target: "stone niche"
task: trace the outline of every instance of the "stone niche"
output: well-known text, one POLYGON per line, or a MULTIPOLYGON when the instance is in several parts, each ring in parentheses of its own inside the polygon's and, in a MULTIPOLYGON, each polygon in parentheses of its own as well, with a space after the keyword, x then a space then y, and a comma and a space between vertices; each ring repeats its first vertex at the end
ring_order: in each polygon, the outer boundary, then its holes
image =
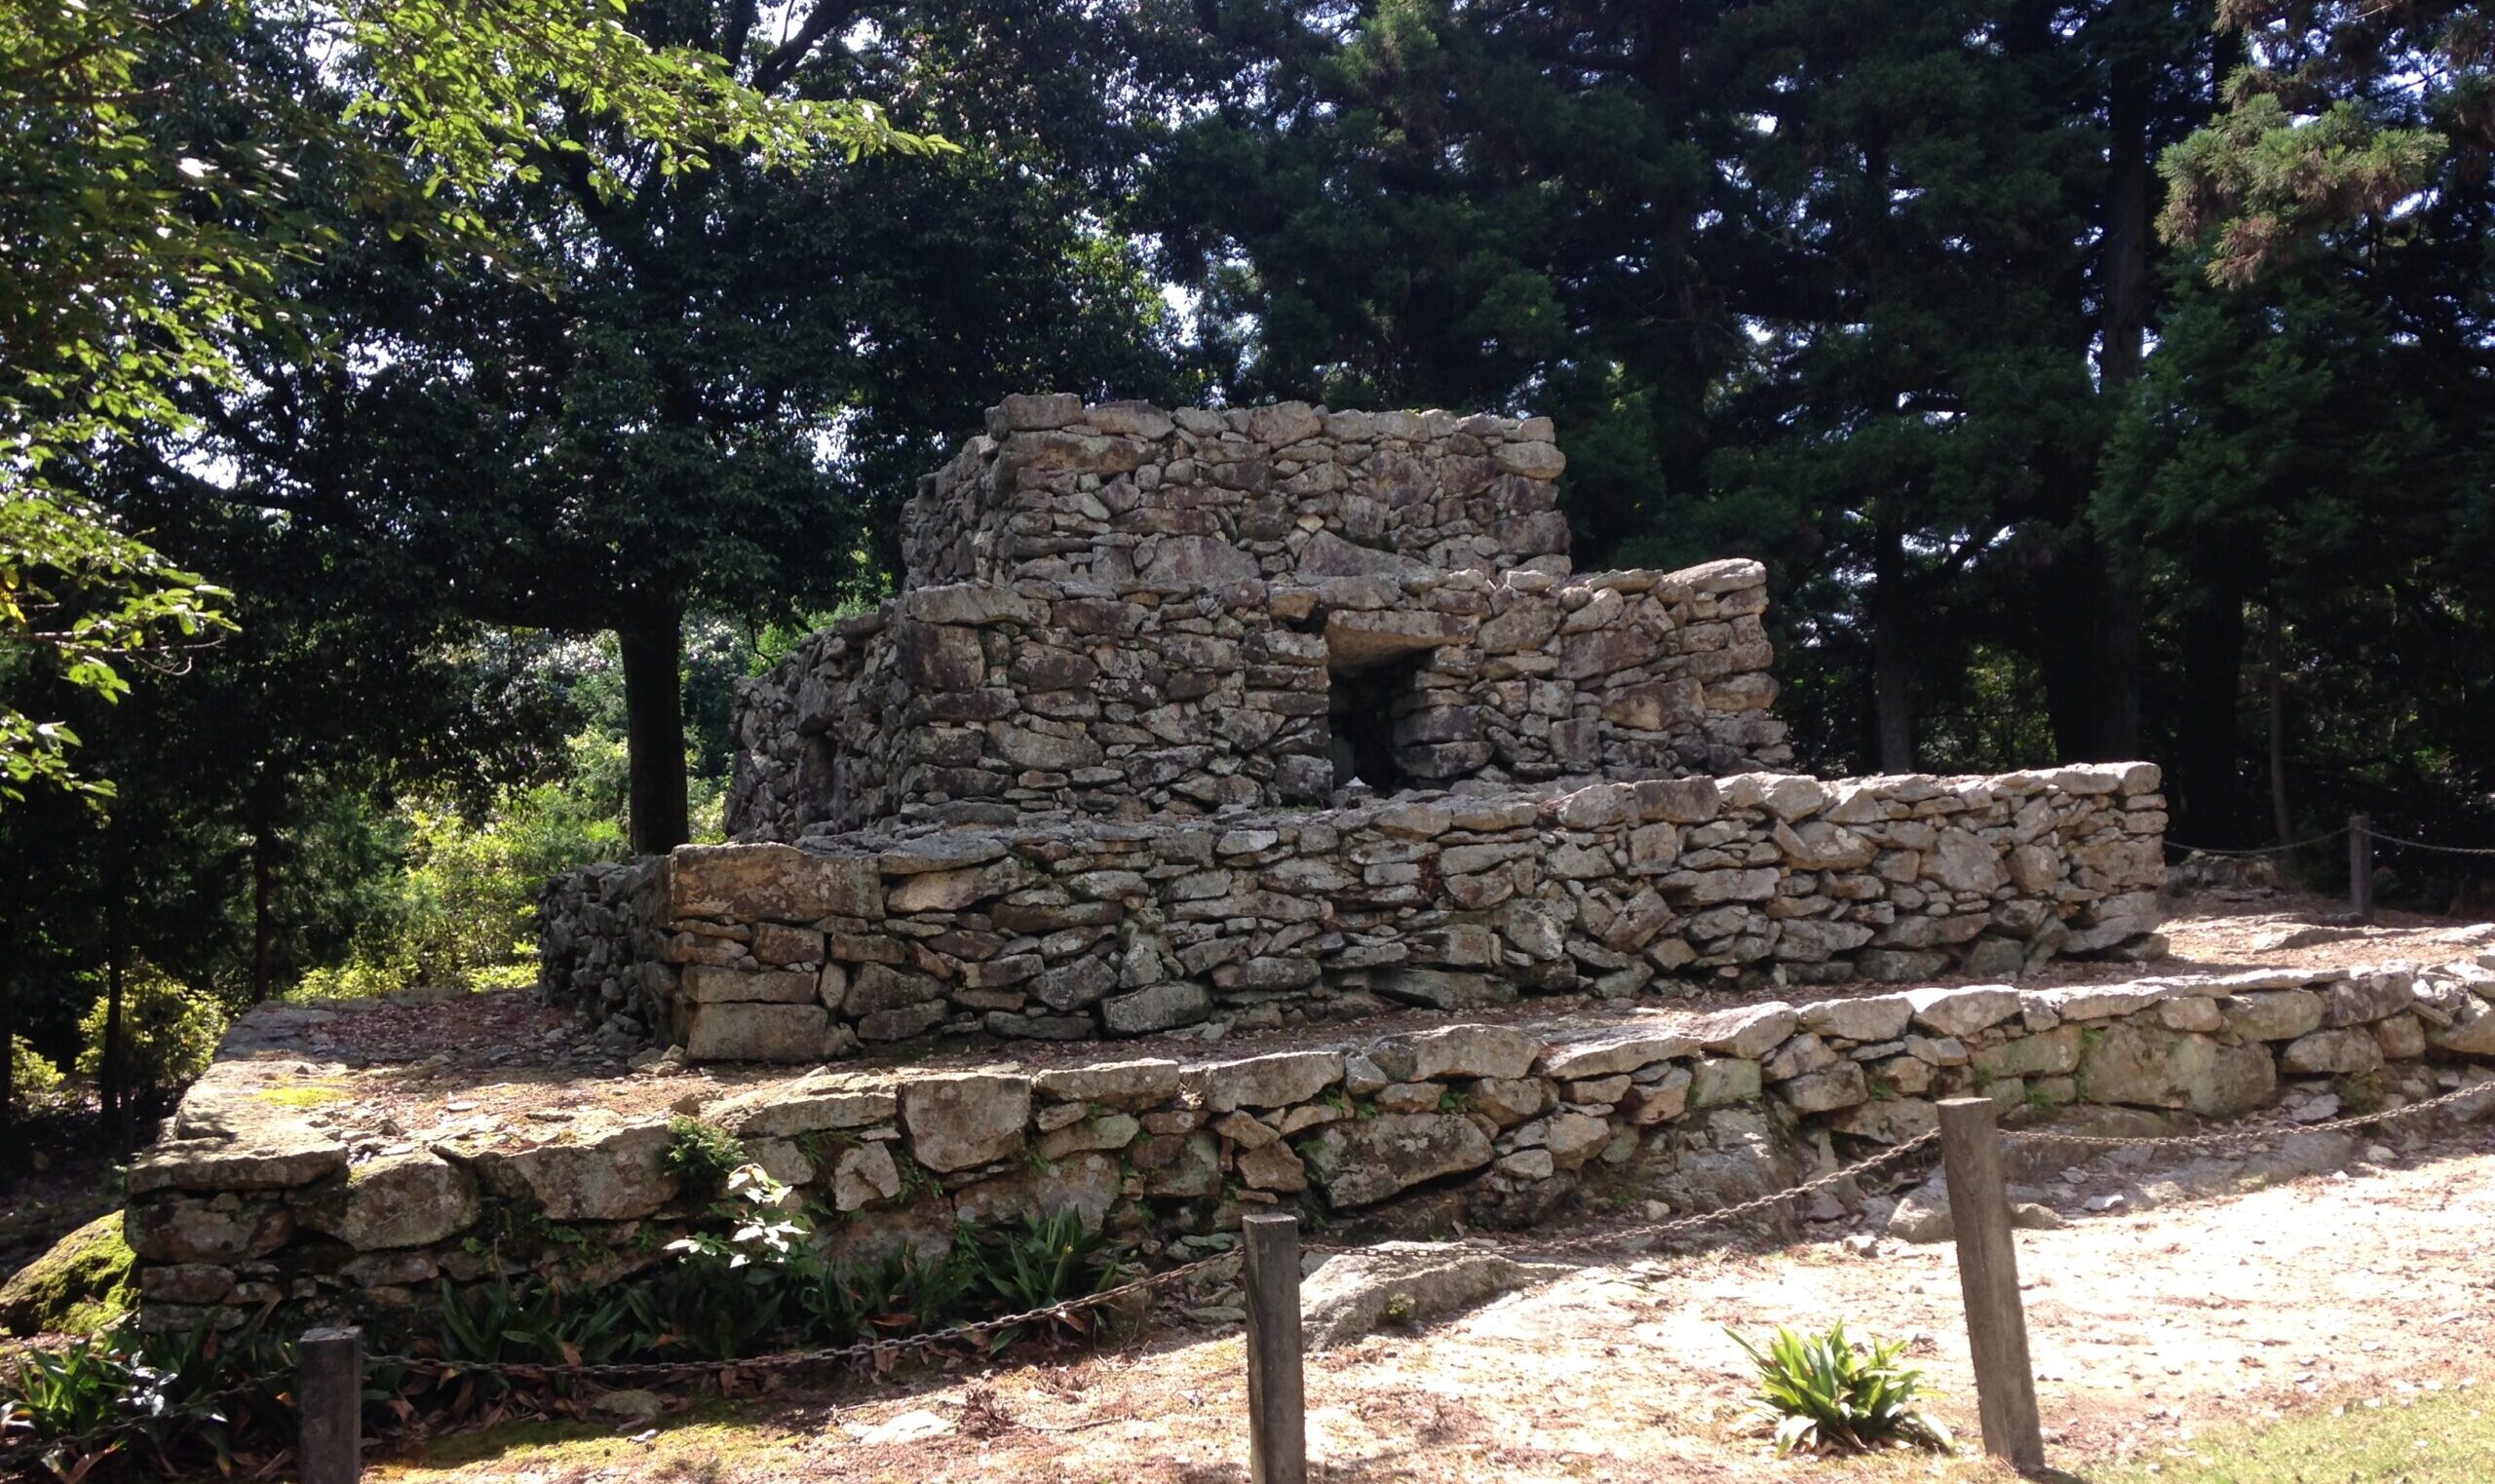
POLYGON ((2138 954, 2155 947, 2166 813, 2154 765, 2106 765, 1989 778, 1797 778, 1773 703, 1764 568, 1733 558, 1675 572, 1571 573, 1554 482, 1563 468, 1548 420, 1275 407, 1172 411, 1059 396, 1011 398, 904 510, 905 583, 893 600, 823 630, 741 693, 730 845, 574 874, 551 885, 544 903, 543 985, 606 1016, 611 1034, 682 1045, 694 1059, 807 1061, 941 1038, 1070 1039, 1344 1019, 1412 1006, 1455 1012, 1554 992, 1625 999, 1687 986, 1912 980, 1957 970, 2013 974, 2059 954, 2138 954))

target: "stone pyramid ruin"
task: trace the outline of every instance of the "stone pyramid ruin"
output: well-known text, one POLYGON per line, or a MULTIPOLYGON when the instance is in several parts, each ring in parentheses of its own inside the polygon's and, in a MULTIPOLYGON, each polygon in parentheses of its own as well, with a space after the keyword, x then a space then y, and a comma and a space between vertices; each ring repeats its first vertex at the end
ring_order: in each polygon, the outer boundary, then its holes
POLYGON ((1797 775, 1774 701, 1763 567, 1736 558, 1679 571, 1571 572, 1550 420, 1279 406, 1175 410, 1057 396, 1011 397, 902 512, 903 587, 877 610, 831 625, 741 693, 728 844, 576 874, 549 890, 543 949, 548 987, 602 1010, 612 1030, 707 1058, 815 1062, 873 1046, 949 1038, 1063 1039, 1263 1027, 1418 1006, 1461 1011, 1542 992, 1647 997, 1696 985, 1918 979, 1959 969, 2009 974, 2057 954, 2137 953, 2154 943, 2165 813, 2154 765, 2098 765, 1986 778, 1894 777, 1824 781, 1797 775))

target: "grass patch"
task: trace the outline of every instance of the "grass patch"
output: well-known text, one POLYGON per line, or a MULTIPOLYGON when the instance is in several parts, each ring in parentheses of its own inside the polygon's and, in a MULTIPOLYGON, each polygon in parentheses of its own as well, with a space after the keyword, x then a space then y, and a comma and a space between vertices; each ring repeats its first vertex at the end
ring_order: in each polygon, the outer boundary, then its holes
POLYGON ((304 1109, 322 1106, 341 1101, 349 1095, 347 1087, 336 1084, 310 1084, 305 1085, 264 1090, 253 1095, 259 1101, 286 1108, 304 1109))
POLYGON ((2157 1456, 2084 1473, 2092 1484, 2471 1484, 2495 1477, 2495 1417, 2482 1390, 2474 1389, 2423 1395, 2407 1406, 2391 1399, 2376 1408, 2353 1402, 2344 1409, 2210 1431, 2157 1456))
POLYGON ((637 1442, 611 1421, 514 1423, 435 1439, 408 1458, 367 1461, 363 1477, 377 1484, 416 1484, 445 1476, 504 1480, 524 1473, 541 1474, 625 1467, 634 1471, 631 1476, 699 1478, 703 1467, 741 1459, 760 1459, 810 1439, 808 1433, 784 1427, 730 1403, 713 1402, 685 1415, 657 1421, 657 1437, 637 1442))

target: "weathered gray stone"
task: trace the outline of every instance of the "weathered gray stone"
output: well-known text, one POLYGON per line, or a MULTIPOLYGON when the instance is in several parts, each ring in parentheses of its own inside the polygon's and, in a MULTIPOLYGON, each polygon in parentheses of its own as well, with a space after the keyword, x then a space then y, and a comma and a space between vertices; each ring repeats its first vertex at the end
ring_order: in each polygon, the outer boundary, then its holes
POLYGON ((818 1000, 819 976, 816 972, 782 970, 745 970, 696 964, 685 968, 677 989, 682 1002, 694 1004, 744 1002, 808 1004, 818 1000))
POLYGON ((911 1155, 924 1166, 941 1172, 972 1168, 1006 1158, 1021 1147, 1031 1106, 1031 1083, 1027 1077, 998 1073, 920 1073, 903 1082, 900 1089, 900 1114, 911 1155))
POLYGON ((2209 1116, 2232 1116, 2265 1105, 2275 1094, 2278 1069, 2261 1044, 2228 1046, 2204 1036, 2169 1032, 2118 1023, 2084 1035, 2078 1078, 2079 1093, 2086 1101, 2186 1109, 2209 1116))
POLYGON ((2279 1070, 2294 1075, 2350 1074, 2376 1070, 2384 1064, 2383 1051, 2374 1037, 2359 1026, 2317 1031, 2286 1045, 2279 1053, 2279 1070))
POLYGON ((731 1060, 800 1063, 821 1061, 832 1052, 835 1042, 829 1011, 820 1005, 754 1002, 722 1002, 692 1005, 682 1034, 687 1055, 696 1060, 731 1060))
POLYGON ((1944 1036, 1966 1038, 2018 1014, 2022 1006, 2017 990, 2005 986, 1975 986, 1910 990, 1904 995, 1912 1010, 1913 1022, 1944 1036))
POLYGON ((705 1118, 743 1138, 788 1137, 864 1127, 891 1121, 898 1113, 898 1097, 890 1075, 825 1072, 733 1095, 708 1107, 705 1118))
POLYGON ((1562 1080, 1575 1080, 1630 1072, 1669 1059, 1693 1057, 1702 1050, 1698 1040, 1677 1030, 1644 1029, 1632 1026, 1587 1034, 1549 1044, 1542 1054, 1540 1070, 1545 1076, 1562 1080))
POLYGON ((1369 1205, 1429 1180, 1489 1164, 1493 1152, 1488 1139, 1471 1120, 1460 1115, 1385 1114, 1368 1119, 1327 1125, 1298 1148, 1329 1204, 1339 1209, 1369 1205))
POLYGON ((1757 1061, 1791 1035, 1798 1019, 1792 1008, 1780 1002, 1726 1010, 1695 1022, 1688 1031, 1708 1052, 1757 1061))
POLYGON ((1759 1096, 1762 1084, 1759 1063, 1732 1058, 1708 1058, 1694 1065, 1690 1101, 1692 1108, 1703 1109, 1754 1100, 1759 1096))
POLYGON ((1129 994, 1113 997, 1101 1003, 1100 1009, 1106 1028, 1114 1034, 1138 1035, 1198 1023, 1211 1013, 1210 994, 1201 986, 1188 982, 1173 981, 1157 984, 1129 994))
POLYGON ((1164 1059, 1140 1059, 1044 1069, 1033 1073, 1033 1087, 1041 1096, 1056 1100, 1094 1102, 1132 1107, 1164 1101, 1179 1089, 1181 1069, 1177 1062, 1164 1059))
POLYGON ((1485 1246, 1392 1241, 1326 1258, 1301 1282, 1301 1304, 1304 1340, 1314 1350, 1335 1349, 1372 1332, 1390 1319, 1409 1323, 1438 1318, 1536 1281, 1562 1275, 1569 1270, 1559 1264, 1521 1264, 1485 1246))
POLYGON ((492 1158, 524 1185, 545 1219, 557 1222, 635 1220, 653 1214, 677 1194, 677 1180, 665 1166, 671 1137, 667 1127, 633 1123, 618 1128, 602 1118, 577 1125, 561 1140, 532 1149, 492 1158))
POLYGON ((1522 1032, 1505 1026, 1466 1025, 1413 1033, 1380 1042, 1369 1053, 1384 1072, 1400 1081, 1434 1081, 1455 1078, 1519 1079, 1531 1071, 1539 1046, 1535 1040, 1522 1032))
POLYGON ((2287 1041, 2309 1034, 2321 1027, 2325 1004, 2322 996, 2301 989, 2240 992, 2221 1002, 2220 1008, 2229 1034, 2246 1041, 2287 1041))
POLYGON ((779 844, 678 846, 667 860, 671 915, 676 918, 769 919, 800 923, 829 916, 877 920, 883 915, 882 880, 872 861, 862 857, 821 856, 779 844))
POLYGON ((1226 1112, 1241 1108, 1277 1108, 1313 1100, 1323 1089, 1341 1083, 1344 1067, 1342 1054, 1328 1051, 1289 1051, 1187 1068, 1182 1074, 1182 1087, 1194 1090, 1210 1112, 1226 1112))
POLYGON ((352 1169, 342 1188, 303 1206, 297 1217, 304 1227, 337 1238, 360 1251, 431 1245, 469 1228, 481 1212, 481 1198, 472 1175, 428 1151, 380 1158, 352 1169))

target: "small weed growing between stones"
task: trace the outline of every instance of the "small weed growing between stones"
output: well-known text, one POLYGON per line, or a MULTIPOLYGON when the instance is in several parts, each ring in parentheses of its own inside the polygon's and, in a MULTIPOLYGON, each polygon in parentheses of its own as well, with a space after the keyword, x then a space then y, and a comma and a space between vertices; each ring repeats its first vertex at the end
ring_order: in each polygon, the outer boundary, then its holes
POLYGON ((719 1195, 733 1172, 748 1161, 743 1143, 725 1130, 687 1116, 676 1116, 669 1123, 670 1143, 664 1160, 667 1169, 677 1176, 686 1193, 702 1199, 719 1195))

